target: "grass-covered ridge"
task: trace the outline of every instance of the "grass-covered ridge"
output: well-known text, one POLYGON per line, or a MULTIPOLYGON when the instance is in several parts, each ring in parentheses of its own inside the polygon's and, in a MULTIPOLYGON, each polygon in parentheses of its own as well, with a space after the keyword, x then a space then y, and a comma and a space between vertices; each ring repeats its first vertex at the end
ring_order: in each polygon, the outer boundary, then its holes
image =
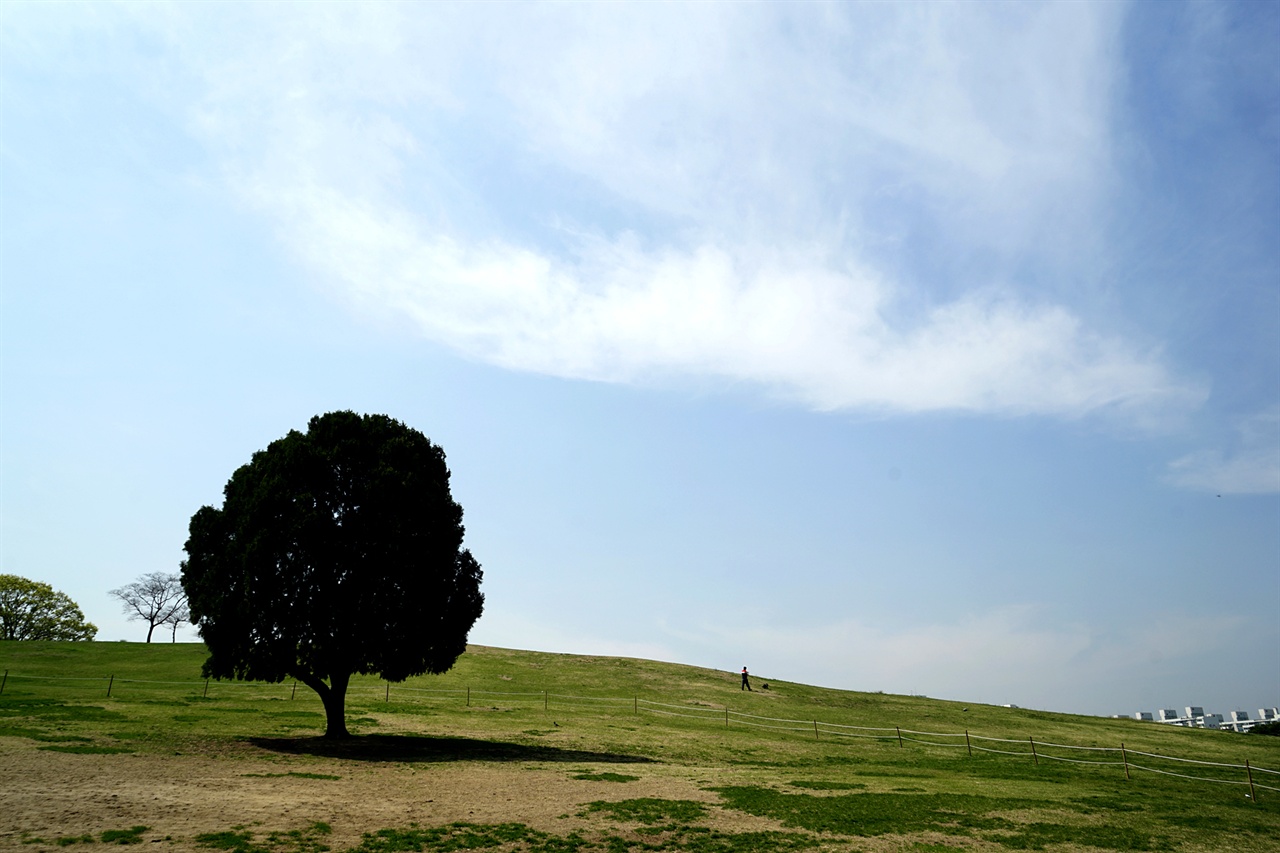
MULTIPOLYGON (((560 809, 573 829, 511 823, 340 827, 364 839, 331 849, 463 849, 462 842, 506 850, 633 850, 870 849, 860 845, 896 838, 909 849, 1184 850, 1280 850, 1280 793, 1258 788, 1256 802, 1239 767, 1248 758, 1257 782, 1280 788, 1280 778, 1262 771, 1280 769, 1280 739, 911 697, 818 688, 765 677, 771 690, 743 693, 737 674, 640 660, 559 655, 472 646, 450 673, 388 686, 375 678, 355 679, 347 706, 354 742, 334 744, 319 738, 325 724, 319 700, 303 686, 205 682, 198 676, 205 654, 202 645, 0 643, 0 671, 9 673, 0 702, 0 735, 37 749, 57 748, 112 761, 118 751, 144 756, 269 754, 301 764, 240 772, 247 785, 284 781, 337 795, 373 767, 385 772, 474 764, 507 768, 514 779, 536 768, 590 789, 560 809), (654 784, 676 778, 701 798, 651 796, 654 784), (993 743, 1017 756, 969 750, 962 733, 1008 740, 993 743), (1125 744, 1130 779, 1118 753, 1068 752, 1052 745, 1116 749, 1125 744), (1216 768, 1156 761, 1142 753, 1233 765, 1216 768), (809 721, 819 725, 773 727, 767 720, 809 721), (897 729, 961 737, 897 736, 897 729), (1221 781, 1198 781, 1165 774, 1169 770, 1221 781), (735 832, 738 821, 766 821, 735 832)), ((223 826, 205 838, 249 850, 320 849, 332 840, 285 825, 245 829, 223 826)), ((101 837, 99 827, 68 830, 66 838, 101 837)))

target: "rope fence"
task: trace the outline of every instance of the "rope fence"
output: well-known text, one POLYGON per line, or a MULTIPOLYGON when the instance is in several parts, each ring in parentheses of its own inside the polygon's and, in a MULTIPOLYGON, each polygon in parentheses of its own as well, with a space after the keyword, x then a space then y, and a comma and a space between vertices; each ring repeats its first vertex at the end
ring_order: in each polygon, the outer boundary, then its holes
MULTIPOLYGON (((614 707, 662 717, 675 717, 715 723, 729 729, 735 725, 774 731, 812 734, 813 739, 866 739, 947 748, 965 748, 971 757, 975 752, 1015 757, 1039 764, 1043 760, 1101 767, 1123 767, 1127 779, 1133 770, 1192 781, 1249 787, 1249 797, 1257 802, 1257 790, 1280 792, 1280 771, 1253 765, 1248 759, 1242 764, 1198 760, 1128 749, 1123 743, 1116 747, 1082 746, 1036 741, 1033 735, 1024 740, 980 735, 969 732, 926 732, 895 727, 872 727, 827 722, 815 719, 803 720, 760 716, 706 703, 677 705, 638 697, 596 697, 553 693, 549 691, 484 691, 467 688, 420 688, 397 685, 394 692, 455 699, 463 696, 469 707, 473 698, 494 697, 522 699, 541 703, 544 711, 549 711, 553 700, 557 709, 576 708, 597 712, 614 707), (1228 771, 1243 771, 1243 778, 1222 778, 1181 772, 1135 763, 1132 757, 1228 771), (1120 757, 1074 758, 1053 751, 1104 753, 1120 757), (1024 749, 1002 748, 983 744, 1017 745, 1024 749), (1271 783, 1259 782, 1255 774, 1271 783)), ((200 689, 207 698, 210 682, 154 680, 132 678, 13 675, 6 670, 0 678, 0 695, 11 681, 88 682, 104 685, 107 698, 121 685, 185 686, 200 689)), ((217 689, 231 688, 245 691, 278 692, 284 685, 255 682, 218 681, 217 689)), ((350 685, 347 692, 382 693, 384 701, 391 702, 391 683, 350 685)), ((290 698, 296 697, 296 681, 290 689, 290 698)))

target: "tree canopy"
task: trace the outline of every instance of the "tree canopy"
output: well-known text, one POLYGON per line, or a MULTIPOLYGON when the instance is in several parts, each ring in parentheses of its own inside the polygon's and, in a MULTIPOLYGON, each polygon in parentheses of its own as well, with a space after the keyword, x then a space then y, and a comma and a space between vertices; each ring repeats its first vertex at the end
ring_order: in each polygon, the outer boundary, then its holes
POLYGON ((27 579, 16 575, 0 574, 0 640, 56 640, 69 641, 92 640, 98 631, 97 627, 86 621, 80 607, 66 594, 55 590, 48 584, 27 579))
POLYGON ((155 627, 164 624, 173 624, 173 639, 176 640, 176 630, 179 624, 188 620, 186 597, 182 587, 180 575, 161 572, 153 572, 140 576, 136 581, 119 588, 110 590, 109 594, 121 601, 125 613, 131 621, 140 619, 148 624, 146 642, 150 644, 155 627))
POLYGON ((351 674, 377 674, 390 681, 448 670, 465 649, 468 632, 482 611, 481 567, 463 547, 462 509, 452 498, 444 452, 421 433, 385 415, 361 415, 343 410, 311 418, 306 434, 295 430, 256 453, 226 483, 222 508, 203 506, 191 518, 182 577, 192 620, 210 651, 204 675, 276 682, 293 677, 319 693, 327 713, 326 737, 345 737, 344 703, 351 674))

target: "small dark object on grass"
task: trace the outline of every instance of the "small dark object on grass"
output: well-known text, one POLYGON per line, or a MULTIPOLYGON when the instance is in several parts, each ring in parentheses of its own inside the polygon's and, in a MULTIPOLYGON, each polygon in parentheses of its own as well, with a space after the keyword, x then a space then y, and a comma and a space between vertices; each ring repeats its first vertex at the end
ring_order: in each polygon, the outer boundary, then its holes
POLYGON ((768 683, 762 683, 761 688, 763 690, 769 690, 769 686, 768 683))

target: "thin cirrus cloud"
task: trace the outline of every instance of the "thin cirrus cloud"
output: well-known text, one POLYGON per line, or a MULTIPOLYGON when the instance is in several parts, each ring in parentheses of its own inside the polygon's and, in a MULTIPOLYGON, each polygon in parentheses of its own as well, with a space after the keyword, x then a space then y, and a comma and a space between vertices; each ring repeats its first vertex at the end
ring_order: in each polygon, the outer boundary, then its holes
POLYGON ((886 626, 855 619, 799 626, 743 626, 734 622, 731 630, 712 628, 699 634, 679 633, 684 641, 704 644, 709 651, 732 647, 754 662, 752 669, 767 677, 785 673, 787 678, 822 684, 858 684, 864 689, 912 693, 927 685, 932 695, 961 699, 986 695, 1029 707, 1052 707, 1065 685, 1071 685, 1075 701, 1094 706, 1099 714, 1127 710, 1107 706, 1108 698, 1133 692, 1131 661, 1178 667, 1197 655, 1213 654, 1242 641, 1249 624, 1240 617, 1199 616, 1185 613, 1160 613, 1111 630, 1083 623, 1057 623, 1043 606, 1013 604, 965 613, 943 624, 886 626), (1186 625, 1186 630, 1169 634, 1168 624, 1186 625), (1115 648, 1126 648, 1126 655, 1117 657, 1115 648), (778 649, 791 650, 779 657, 778 649))
POLYGON ((1236 440, 1227 450, 1213 449, 1199 451, 1179 458, 1168 465, 1167 478, 1171 483, 1186 488, 1223 494, 1280 494, 1280 405, 1241 420, 1236 429, 1236 440))
POLYGON ((609 382, 730 380, 818 410, 961 411, 1069 416, 1116 409, 1143 423, 1200 404, 1205 389, 1172 373, 1157 349, 1090 328, 1071 307, 1044 300, 1015 281, 934 283, 913 272, 901 231, 923 221, 951 244, 998 255, 1068 255, 1094 239, 1086 224, 1107 184, 1108 57, 1116 28, 1112 14, 1089 7, 1047 6, 1038 14, 991 15, 850 13, 846 7, 780 20, 778 10, 694 11, 680 23, 642 8, 534 7, 503 18, 457 10, 414 17, 406 7, 380 7, 373 16, 328 13, 317 22, 275 13, 248 51, 229 41, 203 54, 203 89, 190 123, 214 152, 230 185, 271 221, 294 252, 363 310, 409 319, 420 334, 476 359, 517 370, 609 382), (468 141, 482 140, 498 175, 469 160, 468 141), (886 203, 911 222, 881 226, 886 203), (593 224, 601 209, 616 215, 616 228, 593 224))

